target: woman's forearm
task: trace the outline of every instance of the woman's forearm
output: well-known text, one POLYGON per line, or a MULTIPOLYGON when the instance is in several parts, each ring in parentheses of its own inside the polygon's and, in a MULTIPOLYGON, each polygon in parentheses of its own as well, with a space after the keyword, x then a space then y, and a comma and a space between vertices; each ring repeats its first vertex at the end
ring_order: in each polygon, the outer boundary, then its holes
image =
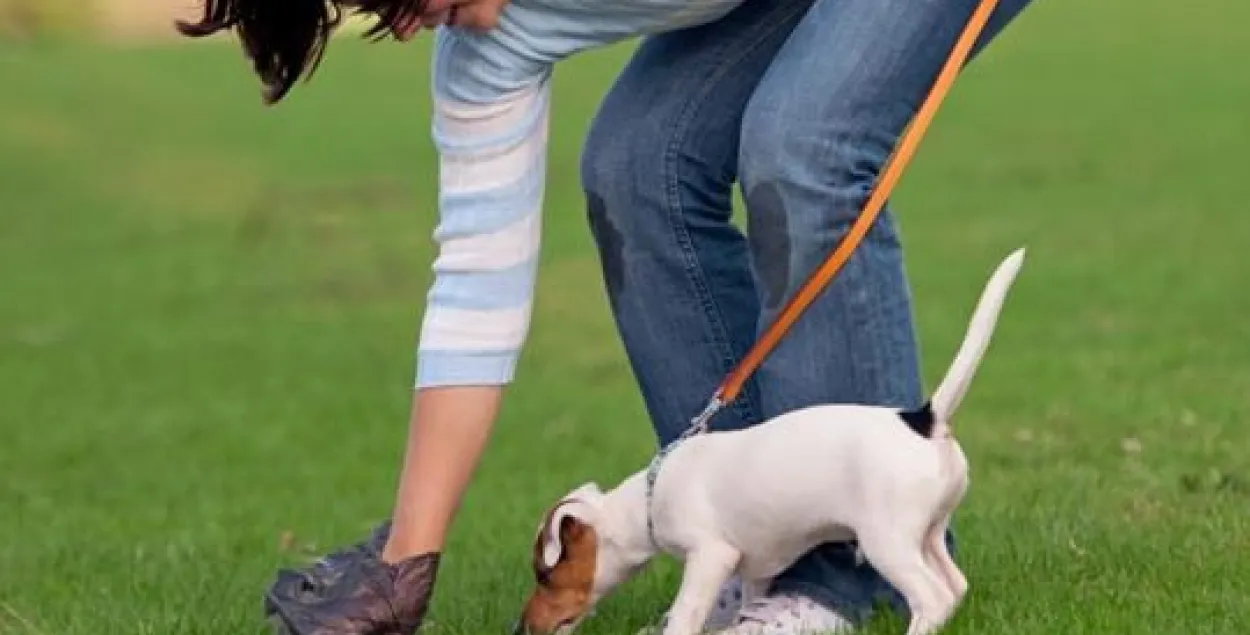
POLYGON ((392 522, 391 535, 383 554, 383 560, 394 563, 418 554, 441 551, 446 535, 488 439, 501 402, 502 386, 464 386, 420 389, 416 392, 411 413, 408 439, 392 522))
POLYGON ((511 382, 530 324, 541 231, 541 211, 545 173, 549 87, 541 73, 521 90, 477 100, 479 85, 461 71, 475 59, 468 44, 454 46, 456 34, 443 30, 436 44, 433 137, 439 153, 439 222, 433 235, 439 250, 432 266, 434 275, 421 328, 417 364, 416 391, 389 542, 383 553, 384 560, 395 562, 420 553, 439 551, 491 432, 505 385, 511 382))

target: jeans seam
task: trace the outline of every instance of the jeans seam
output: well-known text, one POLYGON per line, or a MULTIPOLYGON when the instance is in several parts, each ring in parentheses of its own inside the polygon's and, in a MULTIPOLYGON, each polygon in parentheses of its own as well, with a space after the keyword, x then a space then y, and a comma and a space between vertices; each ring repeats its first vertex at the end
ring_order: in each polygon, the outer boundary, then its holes
MULTIPOLYGON (((731 58, 723 58, 705 75, 706 79, 687 101, 674 125, 670 142, 663 155, 666 178, 665 199, 670 227, 681 249, 688 279, 697 292, 699 303, 709 323, 712 339, 722 357, 725 373, 730 371, 735 362, 723 316, 713 298, 697 255, 697 251, 681 212, 680 185, 677 175, 677 156, 688 134, 689 126, 699 109, 710 86, 724 77, 727 68, 732 68, 741 60, 757 50, 763 40, 788 20, 794 14, 787 12, 771 23, 755 31, 756 36, 750 46, 739 48, 740 54, 731 58)), ((748 422, 756 421, 763 409, 753 403, 749 393, 740 397, 739 404, 733 406, 744 414, 748 422)))

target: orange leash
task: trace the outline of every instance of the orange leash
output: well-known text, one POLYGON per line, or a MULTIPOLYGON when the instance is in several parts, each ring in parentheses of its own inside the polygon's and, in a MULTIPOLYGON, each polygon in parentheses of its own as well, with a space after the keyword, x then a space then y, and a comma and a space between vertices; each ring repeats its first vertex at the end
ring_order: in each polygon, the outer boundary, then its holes
POLYGON ((826 260, 809 278, 747 354, 719 386, 703 412, 695 418, 683 437, 707 431, 708 422, 725 405, 736 399, 746 381, 759 367, 805 310, 845 264, 872 226, 917 148, 941 103, 950 89, 999 0, 981 0, 966 25, 928 95, 897 145, 861 213, 847 234, 826 260))

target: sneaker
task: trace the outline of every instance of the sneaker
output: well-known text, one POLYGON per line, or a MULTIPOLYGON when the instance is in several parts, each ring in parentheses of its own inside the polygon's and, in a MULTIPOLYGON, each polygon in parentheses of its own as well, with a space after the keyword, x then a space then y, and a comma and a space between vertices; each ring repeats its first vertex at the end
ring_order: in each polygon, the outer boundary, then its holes
POLYGON ((305 569, 282 569, 264 596, 264 613, 279 635, 413 635, 424 619, 436 579, 439 553, 422 554, 393 565, 383 562, 380 557, 389 531, 389 523, 374 530, 370 540, 327 555, 305 569))
POLYGON ((851 622, 824 606, 804 596, 798 595, 780 594, 756 599, 741 609, 736 624, 720 633, 724 635, 827 635, 849 633, 854 628, 851 622))
POLYGON ((715 632, 720 631, 734 624, 742 607, 743 591, 740 579, 735 576, 725 583, 721 588, 718 594, 715 606, 705 622, 704 632, 715 632))
MULTIPOLYGON (((718 592, 716 603, 704 624, 703 633, 714 633, 722 631, 735 623, 742 605, 743 593, 740 579, 735 576, 725 583, 718 592)), ((658 625, 641 629, 638 635, 648 635, 662 632, 667 620, 667 612, 661 619, 658 625)))

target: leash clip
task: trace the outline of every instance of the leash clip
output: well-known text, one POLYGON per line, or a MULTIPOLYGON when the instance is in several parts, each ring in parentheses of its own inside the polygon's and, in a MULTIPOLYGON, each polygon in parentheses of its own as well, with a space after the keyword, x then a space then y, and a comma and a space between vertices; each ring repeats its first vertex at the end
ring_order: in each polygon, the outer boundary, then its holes
POLYGON ((725 403, 718 394, 711 399, 700 414, 692 419, 690 425, 687 429, 679 438, 684 439, 707 432, 709 428, 710 420, 724 407, 725 403))

